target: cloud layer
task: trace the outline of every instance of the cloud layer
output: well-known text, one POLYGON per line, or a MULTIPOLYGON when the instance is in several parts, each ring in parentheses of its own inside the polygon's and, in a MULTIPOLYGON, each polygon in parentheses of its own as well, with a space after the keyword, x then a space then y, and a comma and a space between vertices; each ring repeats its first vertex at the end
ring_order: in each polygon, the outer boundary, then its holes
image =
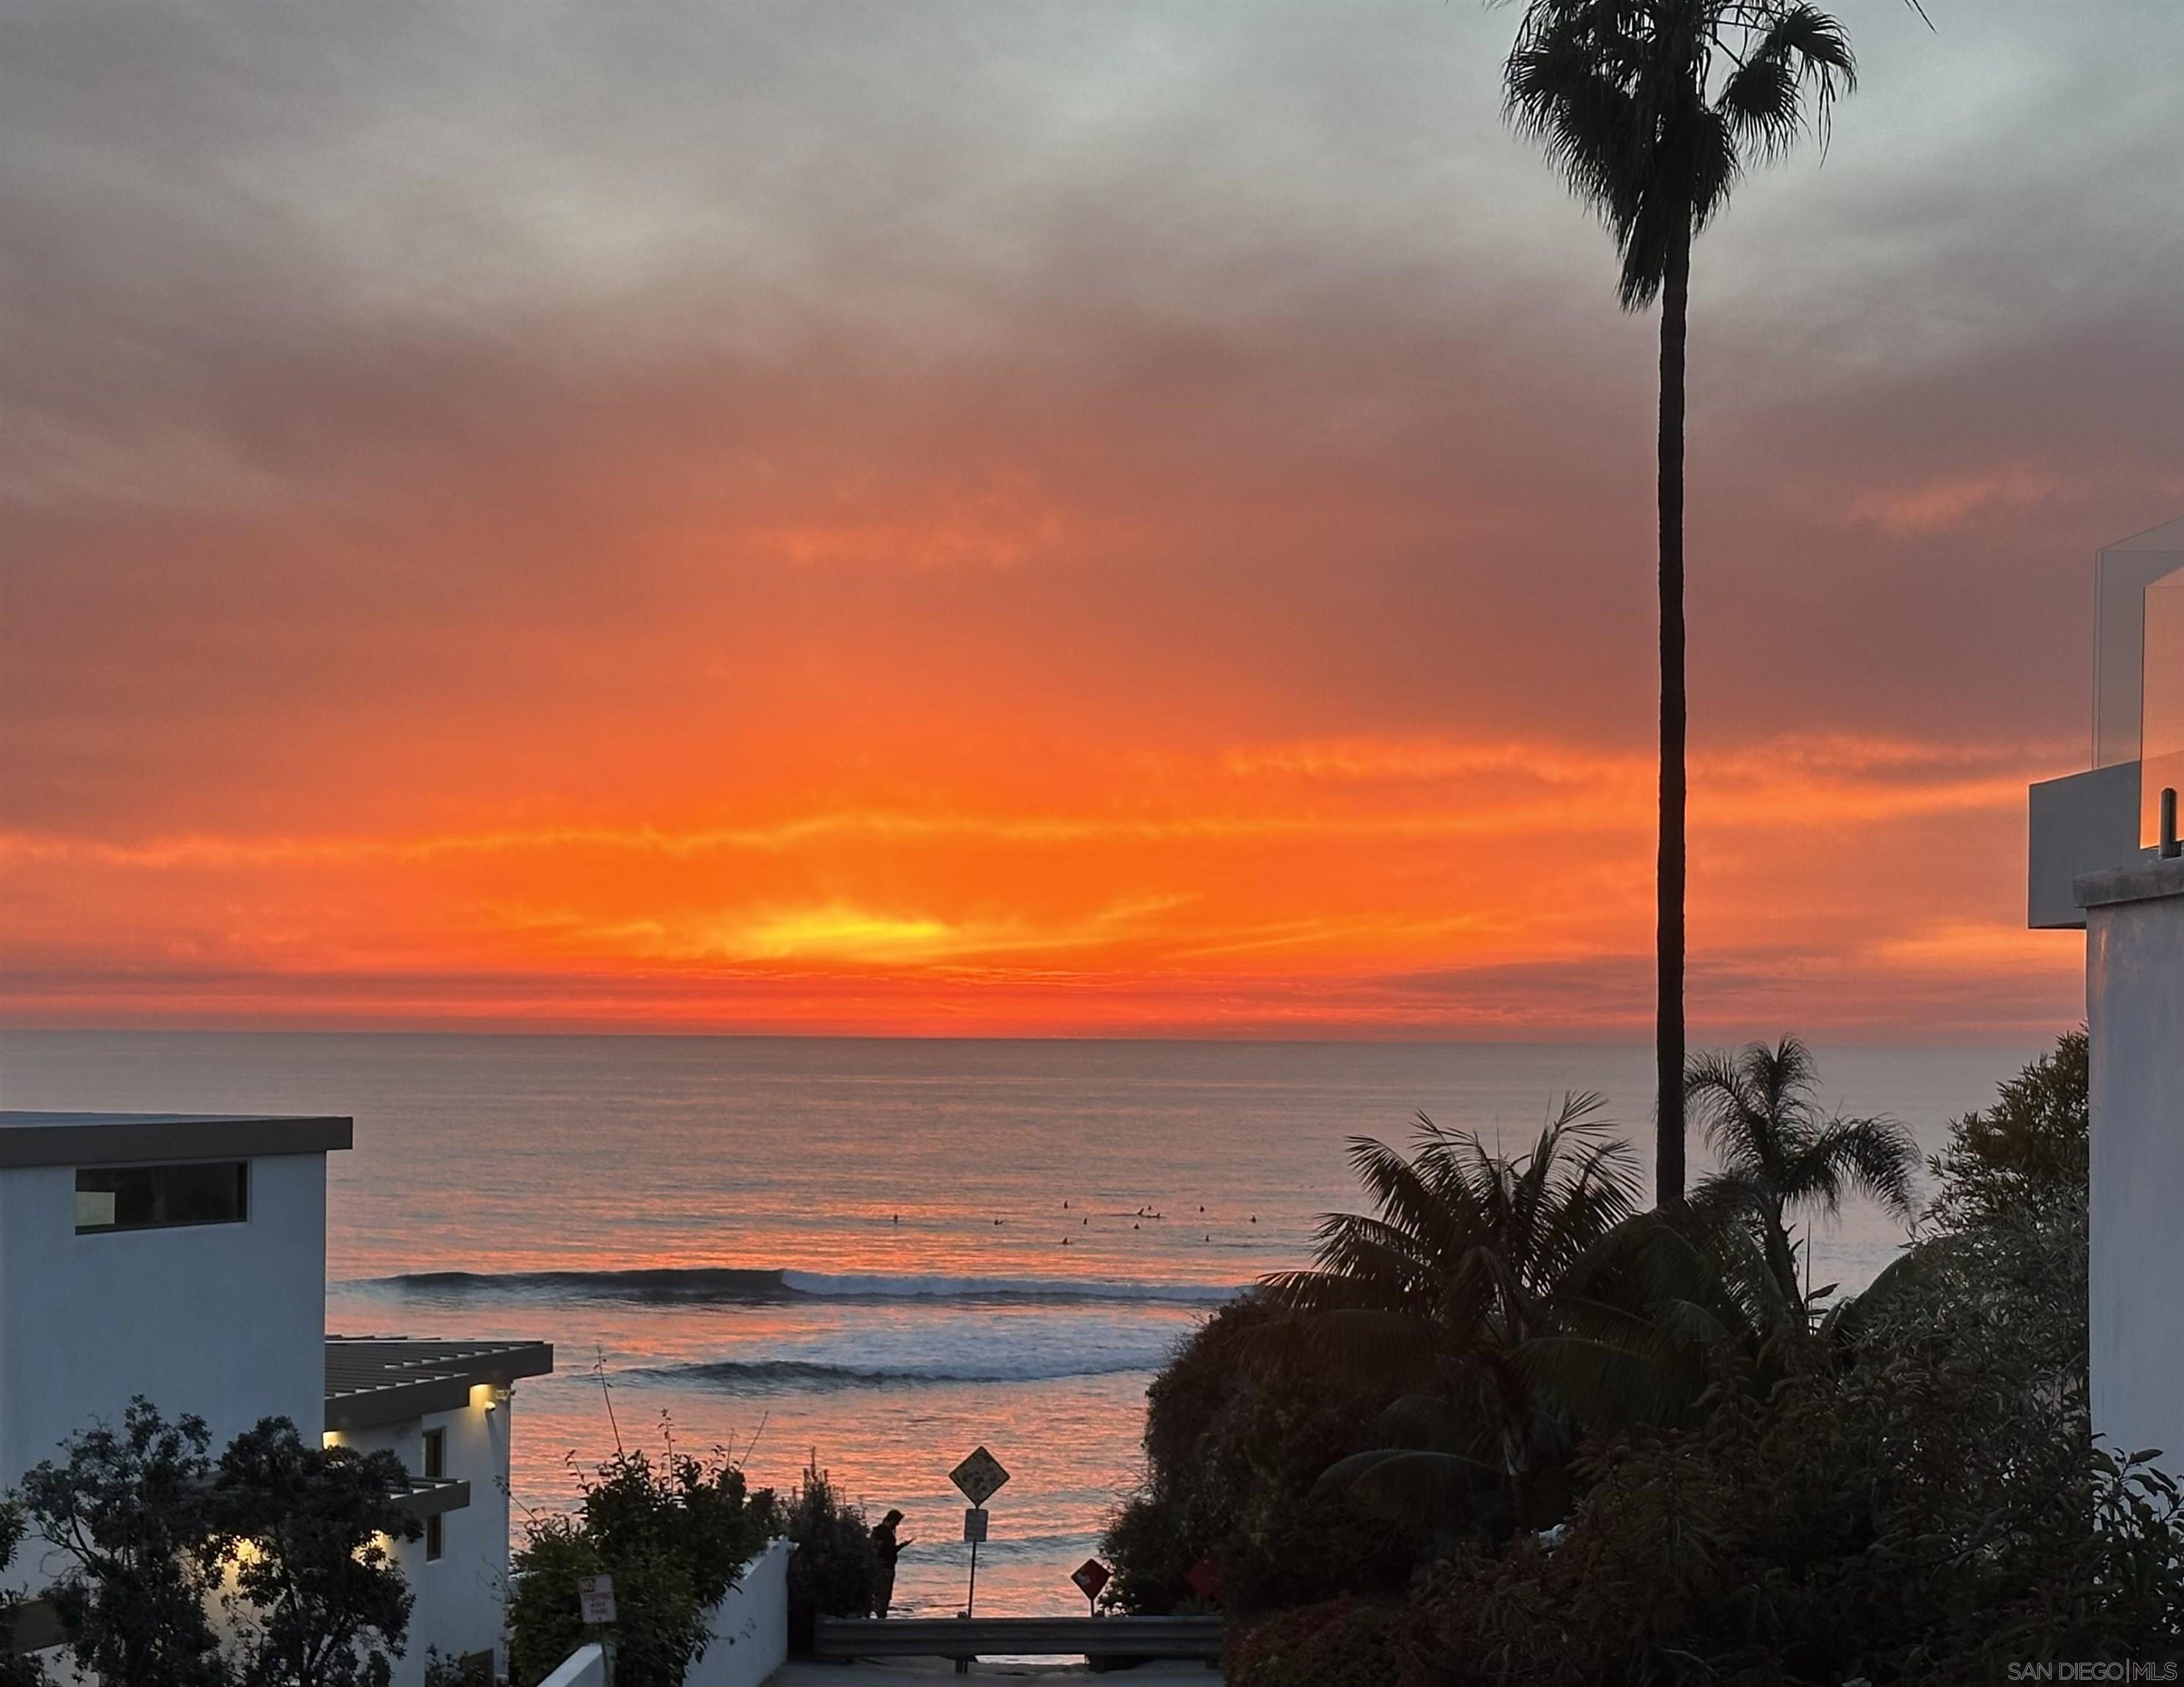
MULTIPOLYGON (((1507 11, 1457 6, 287 7, 75 3, 18 8, 0 70, 4 298, 0 855, 11 1018, 1019 1028, 1618 1031, 1643 1023, 1651 723, 1651 321, 1616 314, 1606 241, 1497 114, 1507 11)), ((1932 7, 1936 31, 1880 0, 1847 8, 1866 71, 1828 153, 1754 175, 1698 253, 1691 404, 1696 1011, 1703 1022, 2017 1037, 2079 1011, 2070 940, 2022 933, 2022 783, 2082 761, 2092 548, 2176 513, 2184 369, 2173 194, 2184 19, 2170 5, 1932 7)))

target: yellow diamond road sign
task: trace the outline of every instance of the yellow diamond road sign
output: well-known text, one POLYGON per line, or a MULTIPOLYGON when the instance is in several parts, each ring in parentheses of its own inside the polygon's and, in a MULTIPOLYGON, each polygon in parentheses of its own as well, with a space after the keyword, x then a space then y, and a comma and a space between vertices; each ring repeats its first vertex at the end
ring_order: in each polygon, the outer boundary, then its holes
POLYGON ((976 1507, 980 1506, 1011 1478, 1008 1471, 982 1445, 950 1473, 950 1480, 976 1507))

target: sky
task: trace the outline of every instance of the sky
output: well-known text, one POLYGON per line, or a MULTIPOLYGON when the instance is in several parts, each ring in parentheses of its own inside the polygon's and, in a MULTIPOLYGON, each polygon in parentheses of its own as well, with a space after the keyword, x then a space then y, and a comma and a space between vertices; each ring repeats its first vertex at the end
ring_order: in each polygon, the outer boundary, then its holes
MULTIPOLYGON (((1618 311, 1609 240, 1500 113, 1498 75, 1517 14, 1464 0, 1379 3, 833 3, 20 0, 0 25, 0 1022, 92 1025, 1641 1038, 1650 1025, 1654 682, 1652 454, 1657 319, 1618 311)), ((1695 1033, 2022 1044, 2082 1014, 2082 938, 2024 929, 2025 784, 2087 763, 2092 551, 2184 511, 2184 9, 2171 0, 1843 0, 1862 79, 1819 149, 1751 174, 1694 256, 1689 453, 1693 806, 1690 1004, 1695 1033)))

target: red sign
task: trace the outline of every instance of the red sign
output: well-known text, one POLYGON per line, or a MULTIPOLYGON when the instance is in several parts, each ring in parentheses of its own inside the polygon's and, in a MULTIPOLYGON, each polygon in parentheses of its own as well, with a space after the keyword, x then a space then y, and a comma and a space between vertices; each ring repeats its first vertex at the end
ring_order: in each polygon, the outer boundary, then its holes
POLYGON ((1071 1578, 1089 1601, 1096 1601, 1098 1595, 1111 1578, 1111 1572, 1097 1560, 1089 1560, 1072 1573, 1071 1578))
POLYGON ((1222 1567, 1211 1556, 1201 1559, 1186 1572, 1184 1579, 1198 1596, 1208 1601, 1218 1601, 1223 1581, 1222 1567))

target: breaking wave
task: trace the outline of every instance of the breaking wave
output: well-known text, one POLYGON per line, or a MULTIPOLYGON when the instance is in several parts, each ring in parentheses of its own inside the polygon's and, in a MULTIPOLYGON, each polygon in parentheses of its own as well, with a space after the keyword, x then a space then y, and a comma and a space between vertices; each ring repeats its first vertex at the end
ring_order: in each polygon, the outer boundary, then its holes
POLYGON ((1125 1374, 1156 1369, 1163 1354, 1154 1350, 1140 1355, 1105 1355, 1073 1361, 1067 1356, 1025 1355, 989 1361, 957 1357, 928 1366, 916 1364, 859 1366, 788 1360, 714 1361, 649 1367, 621 1373, 621 1377, 700 1384, 723 1392, 832 1391, 844 1389, 1032 1382, 1125 1374))
POLYGON ((838 1274, 796 1270, 719 1267, 638 1267, 595 1270, 548 1270, 500 1273, 450 1271, 414 1272, 352 1283, 348 1287, 437 1300, 606 1300, 663 1304, 758 1305, 811 1300, 955 1301, 958 1302, 1145 1303, 1212 1306, 1239 1293, 1237 1288, 1203 1284, 1125 1283, 1053 1278, 953 1276, 838 1274))

